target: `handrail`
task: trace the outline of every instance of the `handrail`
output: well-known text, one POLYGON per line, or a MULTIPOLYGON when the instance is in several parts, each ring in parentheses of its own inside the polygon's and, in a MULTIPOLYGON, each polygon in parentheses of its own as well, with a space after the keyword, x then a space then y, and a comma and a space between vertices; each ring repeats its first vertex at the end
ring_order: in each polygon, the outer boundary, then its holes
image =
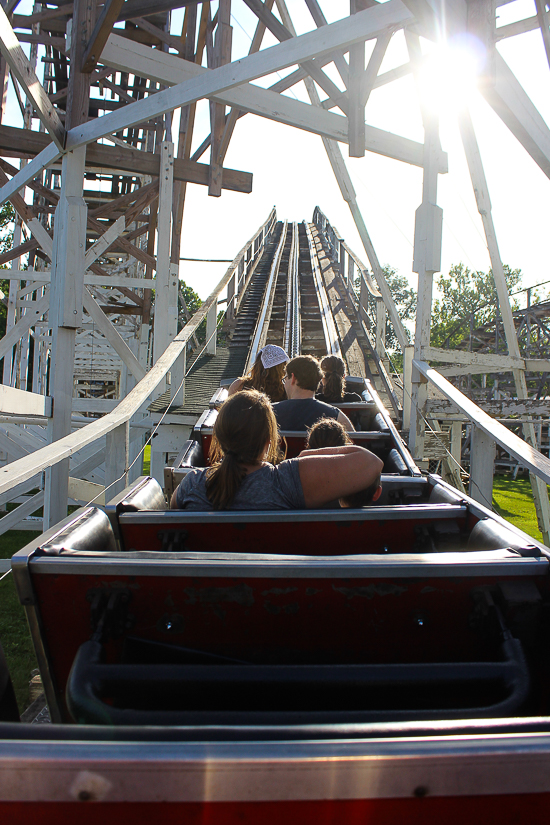
MULTIPOLYGON (((263 231, 273 224, 275 209, 273 209, 268 218, 256 233, 241 249, 214 290, 189 321, 173 340, 151 369, 145 376, 118 405, 113 411, 76 432, 70 434, 26 456, 0 468, 0 495, 44 470, 71 456, 79 450, 109 433, 132 418, 148 400, 183 351, 212 306, 217 305, 218 297, 234 275, 241 262, 245 260, 249 249, 253 247, 260 236, 264 232, 264 241, 268 234, 263 231)), ((230 300, 236 299, 234 294, 230 300)))
POLYGON ((412 363, 414 368, 431 383, 469 419, 476 426, 513 456, 534 475, 543 480, 546 484, 550 484, 550 459, 513 433, 496 420, 492 418, 484 411, 462 393, 427 363, 414 359, 412 363))
POLYGON ((262 307, 257 321, 252 343, 249 353, 245 368, 245 374, 249 371, 255 362, 258 353, 265 345, 270 319, 275 290, 276 288, 280 264, 286 240, 286 235, 288 228, 288 223, 286 220, 283 225, 279 242, 272 261, 268 282, 264 294, 262 307))

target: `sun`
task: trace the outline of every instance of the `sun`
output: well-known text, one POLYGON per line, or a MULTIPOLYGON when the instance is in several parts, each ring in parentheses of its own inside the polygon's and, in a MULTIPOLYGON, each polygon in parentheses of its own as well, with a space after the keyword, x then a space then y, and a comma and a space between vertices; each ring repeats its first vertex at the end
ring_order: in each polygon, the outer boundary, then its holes
POLYGON ((486 54, 483 44, 476 37, 469 36, 452 39, 434 46, 430 52, 425 55, 419 75, 419 88, 424 104, 440 111, 455 111, 467 104, 476 89, 478 80, 485 64, 486 54))

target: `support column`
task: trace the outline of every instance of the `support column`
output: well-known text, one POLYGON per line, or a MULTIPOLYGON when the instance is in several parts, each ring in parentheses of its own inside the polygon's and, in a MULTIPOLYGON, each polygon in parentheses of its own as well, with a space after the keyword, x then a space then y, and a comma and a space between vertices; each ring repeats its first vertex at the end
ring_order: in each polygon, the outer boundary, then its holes
MULTIPOLYGON (((431 317, 434 273, 440 271, 441 265, 442 222, 443 214, 442 210, 437 204, 437 189, 438 163, 440 151, 439 125, 437 116, 424 113, 424 166, 422 203, 416 211, 413 268, 418 275, 418 296, 414 348, 414 359, 422 360, 422 348, 429 346, 430 340, 431 317)), ((424 441, 425 431, 424 412, 427 400, 428 384, 413 367, 412 376, 411 413, 409 436, 409 446, 415 459, 422 460, 424 453, 424 441)))
POLYGON ((494 439, 472 424, 472 430, 470 454, 470 476, 469 495, 487 508, 492 509, 492 501, 494 462, 496 449, 494 439))
MULTIPOLYGON (((84 265, 86 238, 87 209, 83 196, 83 187, 86 147, 81 147, 63 156, 62 169, 62 185, 60 198, 55 214, 55 227, 51 273, 51 296, 49 318, 52 331, 52 341, 49 386, 49 393, 54 399, 53 417, 48 423, 48 442, 54 442, 70 433, 74 376, 74 357, 77 328, 82 324, 84 265)), ((49 528, 67 515, 69 467, 69 460, 65 459, 46 471, 44 514, 44 530, 49 528)))
POLYGON ((172 142, 165 141, 161 145, 160 178, 158 220, 157 265, 155 284, 154 336, 153 353, 153 364, 157 361, 177 333, 178 303, 178 283, 177 266, 173 272, 170 261, 174 155, 172 142))
MULTIPOLYGON (((517 358, 521 358, 509 296, 492 216, 492 210, 489 192, 475 133, 469 111, 465 108, 461 113, 459 120, 461 135, 477 205, 482 221, 492 268, 509 355, 517 358)), ((546 545, 550 545, 550 505, 547 485, 539 478, 530 474, 531 483, 539 527, 546 545)), ((513 370, 517 398, 528 399, 528 393, 524 370, 513 370)), ((533 448, 538 449, 535 430, 533 423, 525 423, 523 427, 524 438, 533 448)))
POLYGON ((108 501, 121 492, 128 486, 129 433, 129 422, 127 421, 106 435, 105 462, 105 500, 108 501))

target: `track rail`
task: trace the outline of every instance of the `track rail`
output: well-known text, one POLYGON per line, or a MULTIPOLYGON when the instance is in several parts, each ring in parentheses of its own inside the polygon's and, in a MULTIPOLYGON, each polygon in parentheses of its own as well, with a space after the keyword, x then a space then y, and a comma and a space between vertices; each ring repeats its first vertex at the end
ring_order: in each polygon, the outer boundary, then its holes
POLYGON ((284 348, 291 358, 300 354, 302 341, 300 309, 301 305, 299 277, 299 234, 297 222, 292 224, 292 242, 288 266, 287 285, 287 301, 285 319, 284 348))

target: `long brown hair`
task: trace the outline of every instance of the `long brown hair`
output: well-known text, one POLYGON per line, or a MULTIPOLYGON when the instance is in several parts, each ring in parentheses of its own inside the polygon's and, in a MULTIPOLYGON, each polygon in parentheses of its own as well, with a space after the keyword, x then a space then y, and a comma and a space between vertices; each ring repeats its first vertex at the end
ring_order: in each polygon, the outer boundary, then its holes
POLYGON ((253 389, 266 394, 273 403, 286 399, 286 395, 283 383, 283 378, 285 374, 285 362, 267 369, 263 367, 260 354, 259 354, 253 366, 247 375, 243 377, 243 381, 242 390, 253 389))
POLYGON ((214 427, 212 443, 210 449, 210 458, 213 464, 206 472, 206 494, 214 509, 227 509, 231 504, 247 473, 244 464, 261 464, 268 443, 268 450, 265 460, 274 462, 277 458, 278 433, 276 420, 269 400, 266 395, 254 390, 248 390, 239 392, 227 399, 220 409, 214 427))
POLYGON ((332 355, 323 358, 320 363, 321 368, 325 382, 322 391, 323 395, 328 399, 335 402, 341 401, 345 393, 345 378, 346 370, 344 360, 338 356, 332 355))

